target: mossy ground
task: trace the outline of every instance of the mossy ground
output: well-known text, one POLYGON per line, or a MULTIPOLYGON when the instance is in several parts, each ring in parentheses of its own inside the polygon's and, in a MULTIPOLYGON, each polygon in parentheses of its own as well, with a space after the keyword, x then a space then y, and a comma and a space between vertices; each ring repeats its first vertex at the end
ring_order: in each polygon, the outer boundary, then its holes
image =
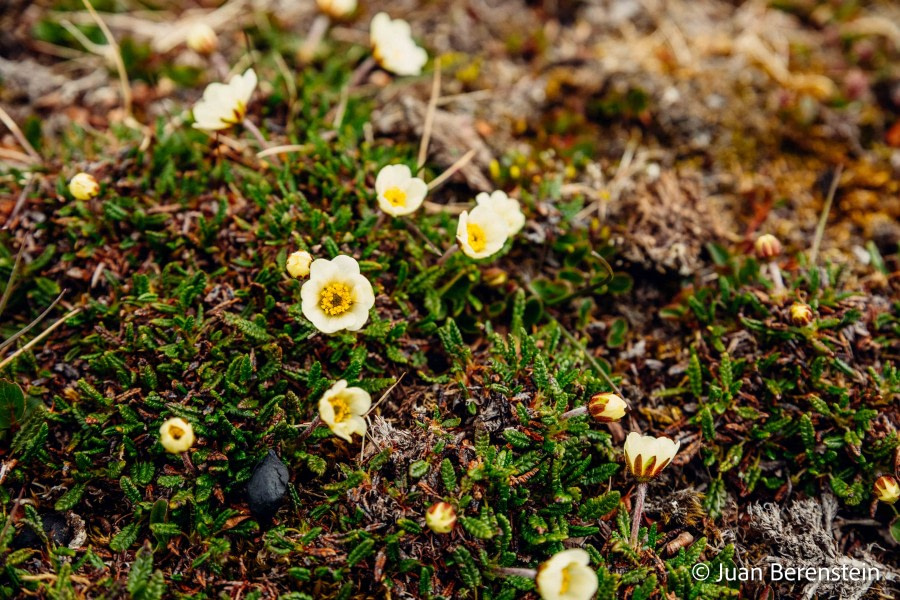
MULTIPOLYGON (((114 67, 89 54, 61 23, 70 20, 95 44, 106 40, 78 2, 15 5, 3 16, 1 101, 41 157, 30 161, 12 136, 4 136, 0 190, 0 279, 6 288, 0 338, 8 340, 63 294, 44 321, 4 350, 4 358, 72 310, 78 313, 4 367, 0 414, 2 597, 75 597, 536 598, 531 580, 501 575, 498 567, 532 567, 566 546, 585 547, 599 573, 601 598, 769 597, 765 581, 716 585, 691 578, 694 563, 753 565, 780 552, 749 520, 748 505, 768 502, 788 512, 795 499, 837 496, 839 552, 898 568, 889 507, 873 502, 872 481, 898 464, 898 135, 897 42, 870 24, 897 14, 891 4, 791 2, 738 7, 718 2, 623 7, 560 2, 557 10, 505 1, 491 11, 480 3, 368 4, 355 21, 334 28, 313 63, 300 64, 297 53, 315 8, 260 1, 219 26, 224 60, 238 71, 253 64, 262 81, 248 113, 273 144, 297 144, 299 150, 266 159, 245 129, 211 136, 190 127, 189 111, 216 67, 183 48, 154 49, 154 39, 182 14, 171 2, 154 17, 133 3, 97 2, 116 33, 131 83, 135 125, 124 118, 114 67), (367 58, 367 19, 380 8, 410 21, 417 39, 443 64, 443 88, 425 178, 431 180, 473 147, 474 162, 434 192, 409 222, 380 216, 372 187, 380 166, 415 163, 434 63, 421 78, 394 79, 379 71, 348 89, 352 73, 367 58), (287 254, 301 248, 319 257, 354 255, 376 290, 368 327, 357 333, 319 335, 299 310, 300 284, 283 271, 287 254), (483 187, 503 189, 522 201, 529 224, 495 259, 477 264, 460 253, 438 260, 452 242, 458 214, 483 187), (676 460, 651 487, 641 550, 627 545, 634 482, 622 469, 623 431, 668 435, 683 444, 676 460), (303 437, 322 393, 342 378, 380 398, 364 444, 342 442, 322 426, 303 437), (246 507, 246 481, 270 448, 276 450, 292 474, 289 493, 273 524, 261 527, 246 507), (620 426, 559 417, 609 386, 599 369, 609 373, 633 407, 620 426), (758 232, 777 233, 788 249, 781 262, 789 290, 782 299, 749 249, 758 232), (159 424, 173 414, 192 422, 198 439, 188 461, 165 453, 158 442, 159 424), (424 510, 436 500, 452 502, 461 518, 453 535, 436 536, 424 528, 424 510), (84 522, 78 550, 47 538, 40 521, 55 513, 84 522), (837 164, 843 167, 817 264, 809 264, 813 234, 837 164), (100 197, 83 203, 69 196, 67 180, 84 169, 102 181, 100 197), (811 304, 816 320, 807 328, 791 325, 787 310, 794 299, 811 304), (39 539, 22 549, 25 532, 39 539)), ((890 597, 897 585, 881 581, 868 593, 890 597)), ((796 595, 800 589, 772 584, 777 593, 796 595)))

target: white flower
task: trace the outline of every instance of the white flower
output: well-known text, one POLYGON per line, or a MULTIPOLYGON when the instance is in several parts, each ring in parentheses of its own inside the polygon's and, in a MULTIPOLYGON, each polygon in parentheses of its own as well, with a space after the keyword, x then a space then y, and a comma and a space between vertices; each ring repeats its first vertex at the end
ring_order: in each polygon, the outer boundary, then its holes
POLYGON ((457 517, 456 512, 453 506, 446 502, 437 502, 427 509, 425 518, 427 526, 435 533, 442 534, 450 533, 453 529, 457 521, 457 517))
POLYGON ((476 203, 480 206, 484 205, 495 211, 507 225, 508 233, 510 237, 518 233, 523 227, 525 223, 525 217, 521 209, 519 201, 513 198, 509 198, 505 192, 497 190, 491 193, 482 192, 476 196, 476 203))
POLYGON ((508 237, 507 224, 497 213, 487 206, 478 205, 471 212, 465 211, 461 214, 457 228, 456 237, 460 247, 465 254, 471 258, 480 259, 488 257, 498 252, 504 245, 508 237))
POLYGON ((169 419, 163 423, 160 429, 160 442, 164 449, 170 453, 179 454, 188 450, 194 443, 194 435, 192 427, 189 423, 178 417, 174 417, 169 419))
POLYGON ((373 55, 381 67, 398 75, 419 75, 427 60, 427 54, 424 49, 419 47, 412 38, 410 25, 405 21, 400 19, 392 20, 385 12, 380 12, 373 17, 370 27, 370 37, 373 48, 373 55))
POLYGON ((301 278, 307 276, 310 271, 310 265, 312 261, 312 257, 309 252, 303 251, 297 251, 288 256, 286 263, 286 269, 290 276, 296 278, 301 278))
POLYGON ((216 32, 207 24, 203 22, 198 22, 191 26, 187 34, 186 41, 188 47, 199 54, 206 55, 210 54, 216 50, 218 46, 218 40, 216 32))
POLYGON ((388 165, 381 169, 376 178, 375 185, 379 206, 384 212, 392 216, 408 215, 417 210, 421 205, 427 193, 427 185, 422 179, 413 177, 410 168, 405 165, 388 165))
POLYGON ((318 7, 322 12, 335 19, 341 19, 349 16, 357 10, 357 0, 317 0, 318 7))
POLYGON ((196 104, 193 110, 195 128, 213 131, 227 128, 243 121, 248 104, 257 84, 257 75, 253 69, 249 69, 242 75, 234 75, 227 84, 213 83, 207 86, 200 101, 196 104))
POLYGON ((364 437, 366 430, 366 422, 363 417, 371 406, 371 397, 366 391, 358 387, 347 387, 347 380, 340 380, 323 395, 319 402, 319 415, 322 421, 327 424, 334 434, 351 443, 353 432, 364 437))
POLYGON ((629 470, 638 481, 647 481, 657 475, 673 460, 681 444, 665 437, 656 437, 635 432, 631 432, 627 437, 624 446, 624 451, 627 465, 629 470))
POLYGON ((543 600, 588 600, 593 597, 598 588, 598 579, 595 571, 589 567, 590 558, 587 552, 581 549, 569 549, 559 552, 539 566, 536 581, 537 590, 543 600))
POLYGON ((310 278, 301 286, 302 313, 322 333, 332 333, 344 329, 356 332, 367 322, 369 311, 374 304, 375 297, 371 284, 360 272, 358 262, 350 256, 340 255, 333 259, 317 259, 310 265, 310 278))
POLYGON ((88 200, 98 195, 100 190, 100 186, 96 179, 91 175, 81 171, 70 180, 68 188, 73 197, 79 200, 88 200))

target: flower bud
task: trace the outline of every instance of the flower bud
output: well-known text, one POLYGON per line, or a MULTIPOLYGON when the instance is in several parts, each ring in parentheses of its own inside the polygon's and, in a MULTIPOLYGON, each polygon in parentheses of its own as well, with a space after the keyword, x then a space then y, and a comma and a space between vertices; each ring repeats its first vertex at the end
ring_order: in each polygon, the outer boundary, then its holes
POLYGON ((873 490, 878 499, 882 502, 889 504, 894 504, 900 497, 900 485, 895 477, 889 475, 885 475, 878 478, 874 483, 873 490))
POLYGON ((179 454, 188 450, 194 443, 194 435, 192 427, 189 423, 178 417, 174 417, 164 422, 160 429, 160 442, 164 449, 170 453, 179 454))
POLYGON ((218 40, 216 32, 207 23, 197 23, 192 26, 187 35, 186 42, 188 47, 199 54, 204 55, 212 54, 218 48, 218 40))
POLYGON ((612 393, 597 393, 592 396, 588 404, 588 410, 592 417, 599 422, 607 423, 620 420, 626 413, 628 409, 628 405, 619 395, 612 393))
POLYGON ((100 190, 100 186, 96 179, 91 175, 81 171, 70 180, 68 188, 73 197, 79 200, 88 200, 98 195, 100 190))
POLYGON ((810 306, 804 303, 796 302, 791 305, 789 310, 791 322, 796 326, 801 327, 808 325, 813 321, 813 312, 810 306))
POLYGON ((348 17, 356 11, 358 2, 355 0, 317 0, 318 7, 325 14, 334 19, 343 19, 348 17))
POLYGON ((452 505, 446 502, 437 502, 427 509, 425 518, 427 526, 435 533, 442 534, 450 533, 453 529, 457 519, 456 512, 452 505))
POLYGON ((491 287, 500 287, 507 283, 508 279, 508 275, 506 271, 499 268, 493 267, 484 270, 482 274, 484 282, 491 287))
POLYGON ((776 237, 770 234, 764 234, 757 239, 755 243, 755 251, 758 258, 764 260, 769 260, 780 255, 782 251, 782 245, 776 237))
POLYGON ((298 251, 293 253, 287 258, 286 265, 286 269, 290 276, 296 278, 306 277, 310 271, 310 265, 312 261, 312 257, 309 252, 303 251, 298 251))

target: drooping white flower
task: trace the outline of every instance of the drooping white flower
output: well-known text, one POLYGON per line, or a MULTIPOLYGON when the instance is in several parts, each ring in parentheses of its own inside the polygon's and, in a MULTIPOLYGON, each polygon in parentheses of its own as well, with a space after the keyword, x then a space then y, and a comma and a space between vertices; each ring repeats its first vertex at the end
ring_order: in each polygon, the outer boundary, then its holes
POLYGON ((598 579, 595 571, 589 567, 590 557, 587 552, 581 549, 568 549, 559 552, 539 566, 536 578, 536 585, 538 592, 543 600, 587 600, 592 599, 598 588, 598 579))
POLYGON ((508 226, 501 216, 487 206, 478 205, 471 212, 465 211, 460 215, 456 235, 456 239, 461 249, 467 256, 477 259, 486 258, 498 252, 503 246, 508 238, 508 226))
POLYGON ((189 423, 178 417, 173 417, 164 422, 160 429, 160 442, 164 449, 170 453, 179 454, 188 450, 193 444, 195 439, 192 427, 189 423))
POLYGON ((409 167, 405 165, 389 165, 382 168, 376 177, 375 186, 380 209, 391 216, 401 216, 410 214, 420 207, 427 193, 427 185, 421 178, 413 177, 409 167))
POLYGON ((309 252, 303 251, 296 251, 288 256, 285 267, 290 276, 296 278, 301 278, 307 276, 310 271, 310 266, 312 261, 312 257, 309 252))
POLYGON ((340 255, 333 259, 316 259, 310 266, 310 278, 301 286, 301 306, 303 314, 322 333, 333 333, 340 330, 356 331, 362 328, 367 320, 375 299, 373 289, 367 278, 361 275, 358 262, 350 256, 340 255))
POLYGON ((366 422, 364 416, 371 406, 371 397, 366 391, 358 387, 348 387, 347 380, 340 380, 324 393, 319 402, 319 415, 322 421, 331 429, 334 434, 348 442, 352 442, 352 434, 365 435, 366 429, 366 422))
POLYGON ((68 188, 73 197, 79 200, 88 200, 98 195, 100 190, 100 186, 96 179, 88 173, 80 172, 73 177, 69 183, 68 188))
POLYGON ((427 52, 418 46, 413 39, 409 23, 401 19, 392 20, 386 13, 380 12, 373 17, 370 27, 370 37, 373 48, 373 56, 381 67, 398 75, 419 75, 427 60, 427 52))
POLYGON ((665 437, 656 437, 635 432, 631 432, 627 437, 624 446, 624 451, 627 465, 629 470, 638 481, 647 481, 658 475, 674 458, 681 444, 665 437))
POLYGON ((204 22, 196 22, 189 30, 186 37, 186 42, 188 47, 199 54, 206 55, 210 54, 216 50, 218 46, 218 38, 216 33, 211 26, 204 22))
POLYGON ((508 229, 508 234, 510 237, 518 233, 524 227, 525 221, 525 216, 522 211, 519 201, 513 198, 509 198, 505 192, 498 190, 489 194, 485 192, 479 193, 475 199, 478 206, 484 205, 495 211, 503 220, 506 224, 508 229))
POLYGON ((358 0, 317 0, 318 8, 330 17, 336 19, 342 19, 348 17, 357 10, 358 0))
POLYGON ((253 69, 249 69, 242 75, 234 75, 227 84, 216 82, 207 86, 200 101, 194 106, 193 111, 195 122, 193 127, 210 131, 221 130, 242 122, 244 118, 248 104, 257 84, 257 75, 253 69))

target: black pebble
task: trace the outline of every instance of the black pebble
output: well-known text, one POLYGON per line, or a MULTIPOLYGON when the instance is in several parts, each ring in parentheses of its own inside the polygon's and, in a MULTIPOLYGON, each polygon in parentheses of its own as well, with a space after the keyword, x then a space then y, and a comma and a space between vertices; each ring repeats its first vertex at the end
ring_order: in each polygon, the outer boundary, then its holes
POLYGON ((247 491, 249 507, 254 517, 263 524, 269 524, 283 501, 289 485, 289 471, 273 450, 269 450, 267 456, 256 466, 247 486, 247 491))
MULTIPOLYGON (((73 538, 74 534, 64 514, 55 512, 43 515, 42 522, 43 529, 50 541, 54 544, 60 546, 66 546, 73 538)), ((14 538, 12 544, 16 548, 39 548, 41 545, 41 540, 30 527, 26 525, 14 538)))

